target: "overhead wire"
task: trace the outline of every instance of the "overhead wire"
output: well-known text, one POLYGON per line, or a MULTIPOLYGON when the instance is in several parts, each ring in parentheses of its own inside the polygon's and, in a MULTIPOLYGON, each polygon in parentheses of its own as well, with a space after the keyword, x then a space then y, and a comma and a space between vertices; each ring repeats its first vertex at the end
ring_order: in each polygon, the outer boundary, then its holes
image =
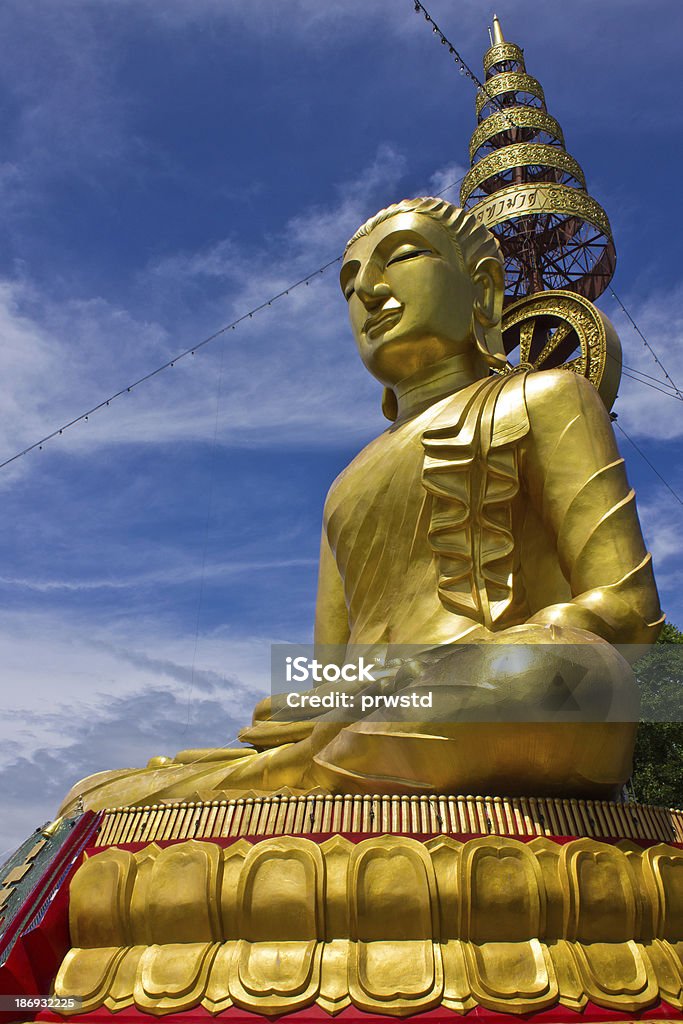
MULTIPOLYGON (((308 274, 196 343, 107 397, 6 459, 0 462, 0 470, 35 450, 41 450, 43 445, 57 437, 80 422, 87 421, 91 415, 110 405, 114 401, 135 389, 187 357, 193 356, 201 349, 261 311, 299 287, 308 284, 331 267, 342 260, 342 253, 308 274)), ((626 364, 622 364, 624 375, 673 398, 683 401, 683 396, 657 357, 652 347, 620 299, 613 293, 617 300, 665 375, 673 392, 648 384, 642 377, 659 384, 667 383, 626 364)), ((434 194, 439 197, 462 182, 464 175, 434 194)))
MULTIPOLYGON (((146 373, 78 415, 53 430, 41 438, 0 462, 0 470, 36 449, 40 450, 45 443, 61 435, 66 431, 80 422, 87 421, 92 414, 108 406, 117 399, 131 392, 136 388, 189 356, 193 356, 204 347, 260 312, 302 285, 307 285, 330 268, 341 261, 344 254, 340 254, 300 279, 294 282, 266 300, 152 370, 146 373)), ((442 195, 459 184, 465 175, 436 192, 436 196, 442 195)))
POLYGON ((674 399, 683 401, 683 397, 681 398, 675 393, 662 387, 658 387, 648 381, 634 375, 634 374, 627 372, 628 368, 625 368, 622 363, 622 372, 623 376, 627 377, 643 385, 668 396, 674 399))
POLYGON ((441 44, 448 47, 449 53, 454 59, 455 63, 459 66, 460 72, 471 80, 481 89, 485 89, 490 97, 497 105, 502 106, 498 98, 491 95, 477 76, 462 57, 455 47, 445 35, 420 0, 413 0, 415 12, 423 15, 427 23, 431 24, 433 33, 439 36, 441 44))
POLYGON ((678 502, 683 506, 683 499, 674 489, 654 465, 643 451, 624 429, 618 421, 614 421, 616 426, 636 451, 648 465, 655 474, 667 488, 678 502))
MULTIPOLYGON (((667 379, 675 394, 656 385, 664 382, 632 367, 621 364, 624 375, 644 385, 669 396, 683 400, 683 397, 645 337, 624 305, 611 287, 611 293, 629 319, 667 379)), ((483 90, 498 107, 502 113, 507 113, 498 97, 493 97, 486 86, 477 77, 431 17, 420 0, 413 0, 415 11, 423 13, 427 22, 431 23, 434 32, 440 36, 441 43, 449 48, 450 53, 459 65, 461 72, 471 79, 479 88, 483 90)), ((679 503, 683 505, 683 501, 673 488, 656 468, 645 454, 618 422, 614 422, 617 427, 679 503)), ((187 766, 189 767, 208 760, 211 754, 220 752, 223 748, 215 747, 204 751, 187 766)), ((464 176, 436 193, 439 197, 463 180, 464 176)), ((340 260, 341 256, 325 265, 325 269, 340 260)), ((198 636, 198 626, 195 641, 195 656, 198 636)), ((308 276, 308 281, 321 270, 308 276)), ((188 716, 187 725, 189 725, 189 696, 188 699, 188 716)), ((288 292, 291 288, 279 294, 277 298, 288 292)), ((194 677, 194 657, 193 659, 192 673, 194 677)), ((512 119, 508 118, 512 125, 512 119)))
POLYGON ((508 108, 504 104, 501 97, 493 95, 490 90, 488 81, 482 82, 441 29, 420 0, 412 0, 415 12, 424 16, 426 22, 432 26, 433 33, 438 36, 441 44, 448 48, 449 55, 452 56, 462 75, 468 78, 482 91, 501 114, 505 116, 511 128, 517 128, 508 108))
POLYGON ((220 353, 220 363, 217 384, 215 407, 214 430, 211 448, 209 474, 209 480, 205 526, 204 534, 199 588, 191 669, 187 700, 187 713, 184 734, 189 729, 192 709, 191 702, 196 674, 196 664, 199 642, 201 621, 206 585, 206 567, 215 490, 215 469, 218 444, 218 436, 221 401, 223 386, 225 354, 225 338, 223 335, 220 353))
MULTIPOLYGON (((426 22, 432 26, 432 31, 439 37, 441 44, 448 47, 449 53, 453 57, 461 72, 478 86, 497 107, 502 114, 509 114, 509 110, 504 105, 501 97, 492 95, 490 91, 488 82, 480 80, 438 25, 422 2, 418 0, 412 0, 415 12, 424 16, 426 22)), ((647 348, 655 362, 661 369, 679 399, 683 401, 683 395, 669 374, 652 346, 614 289, 610 286, 609 291, 627 317, 647 348)), ((510 124, 514 126, 512 119, 508 117, 510 124)))
POLYGON ((645 336, 632 316, 614 289, 610 286, 609 291, 622 310, 641 339, 644 345, 651 355, 655 362, 660 368, 679 399, 683 401, 683 394, 669 374, 651 344, 645 336))
POLYGON ((660 378, 651 376, 643 371, 633 367, 627 365, 622 363, 623 368, 638 374, 650 381, 664 385, 669 388, 672 385, 665 384, 667 383, 660 378))

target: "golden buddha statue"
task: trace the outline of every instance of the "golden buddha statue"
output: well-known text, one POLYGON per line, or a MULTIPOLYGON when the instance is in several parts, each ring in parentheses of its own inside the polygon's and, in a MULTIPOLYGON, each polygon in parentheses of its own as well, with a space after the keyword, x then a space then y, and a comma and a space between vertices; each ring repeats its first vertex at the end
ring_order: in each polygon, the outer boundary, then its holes
POLYGON ((607 410, 592 383, 566 367, 536 372, 507 365, 500 333, 504 290, 503 262, 496 239, 475 217, 438 198, 404 201, 379 212, 358 230, 347 245, 340 276, 360 357, 384 388, 383 408, 392 425, 355 458, 331 486, 325 505, 315 629, 315 642, 343 659, 346 647, 383 652, 387 665, 382 684, 387 692, 438 690, 441 710, 432 722, 374 713, 347 723, 326 712, 286 721, 276 698, 259 704, 252 725, 239 735, 252 749, 186 752, 175 759, 155 758, 145 770, 100 773, 75 786, 64 808, 80 796, 89 807, 272 792, 465 793, 610 796, 629 778, 637 718, 634 673, 614 645, 650 644, 656 639, 662 620, 653 573, 607 410), (558 718, 552 710, 566 704, 591 708, 588 714, 558 718), (402 658, 403 645, 411 645, 411 658, 402 658))
POLYGON ((352 1007, 375 1018, 410 1018, 426 1010, 525 1015, 551 1010, 558 1022, 589 1012, 650 1019, 680 1016, 683 1000, 681 884, 683 819, 679 812, 607 802, 629 777, 638 715, 637 689, 630 663, 656 637, 662 620, 651 565, 609 416, 621 369, 617 334, 591 303, 612 277, 615 253, 607 216, 586 191, 582 169, 565 151, 561 128, 547 112, 542 89, 495 19, 461 199, 469 214, 436 197, 404 201, 379 212, 356 232, 345 250, 340 279, 362 362, 384 387, 383 410, 392 423, 336 478, 326 499, 320 558, 312 691, 274 695, 258 704, 241 749, 197 750, 152 759, 145 769, 101 773, 77 784, 64 805, 111 809, 89 819, 99 836, 68 884, 71 943, 54 982, 55 995, 82 999, 77 1011, 164 1013, 246 1011, 271 1017, 302 1010, 318 1021, 352 1007), (372 672, 343 675, 364 657, 372 672), (335 700, 353 699, 355 719, 335 700), (507 363, 518 343, 520 366, 507 363))

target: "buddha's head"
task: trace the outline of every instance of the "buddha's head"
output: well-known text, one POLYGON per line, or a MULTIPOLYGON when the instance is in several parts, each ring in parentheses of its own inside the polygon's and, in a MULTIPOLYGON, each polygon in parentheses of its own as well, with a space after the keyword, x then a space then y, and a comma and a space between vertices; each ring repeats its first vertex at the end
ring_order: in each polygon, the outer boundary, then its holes
POLYGON ((348 302, 351 322, 361 359, 370 372, 388 388, 443 360, 458 355, 470 355, 476 376, 486 376, 491 368, 505 365, 500 329, 504 288, 503 260, 495 237, 472 216, 439 198, 405 200, 379 212, 360 227, 347 244, 340 274, 341 287, 348 302))

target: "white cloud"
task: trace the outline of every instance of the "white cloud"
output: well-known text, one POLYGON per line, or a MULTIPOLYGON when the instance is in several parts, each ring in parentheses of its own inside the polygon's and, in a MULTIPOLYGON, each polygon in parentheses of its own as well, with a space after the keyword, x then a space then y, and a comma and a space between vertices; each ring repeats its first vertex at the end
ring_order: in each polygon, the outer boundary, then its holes
POLYGON ((459 163, 450 163, 438 169, 430 176, 428 184, 424 190, 424 194, 438 196, 442 194, 444 199, 456 206, 460 206, 460 182, 470 168, 459 163))
MULTIPOLYGON (((27 724, 37 721, 36 712, 71 714, 76 725, 96 707, 107 705, 113 695, 126 696, 160 684, 182 697, 187 695, 191 675, 203 676, 213 688, 222 681, 226 687, 243 693, 256 687, 265 692, 269 662, 269 644, 279 638, 234 636, 227 627, 202 634, 198 646, 195 631, 188 625, 187 630, 164 627, 151 611, 146 615, 118 615, 115 621, 93 621, 92 617, 64 612, 4 612, 0 617, 0 650, 4 677, 14 682, 3 695, 3 714, 26 717, 27 724)), ((0 726, 3 741, 13 738, 4 719, 0 726)))
MULTIPOLYGON (((149 266, 138 282, 141 291, 158 310, 155 321, 96 297, 88 300, 46 298, 28 279, 2 282, 0 289, 0 330, 5 340, 0 353, 0 370, 7 385, 0 399, 0 450, 5 458, 81 413, 208 334, 222 322, 242 315, 279 293, 339 251, 356 226, 377 209, 378 197, 396 188, 406 165, 402 155, 389 147, 380 147, 374 161, 352 181, 340 185, 338 202, 326 208, 316 206, 292 218, 281 234, 250 250, 241 249, 229 238, 197 252, 168 254, 149 266)), ((49 444, 72 453, 92 453, 105 444, 213 440, 216 429, 216 406, 218 402, 218 443, 241 446, 305 443, 322 444, 364 439, 384 426, 378 410, 380 390, 357 360, 334 265, 211 344, 93 415, 49 444)), ((3 481, 13 480, 24 468, 17 463, 3 481)))
POLYGON ((219 562, 203 565, 196 560, 190 561, 183 558, 182 554, 174 549, 172 567, 167 564, 146 571, 130 575, 124 573, 111 578, 89 578, 47 579, 41 578, 0 576, 0 584, 40 593, 81 592, 104 590, 124 590, 143 587, 180 586, 199 580, 223 579, 234 576, 304 567, 317 564, 316 560, 300 558, 219 562))
POLYGON ((660 593, 662 607, 669 620, 679 625, 683 622, 683 602, 681 595, 683 584, 683 567, 680 560, 680 538, 683 509, 666 489, 658 486, 648 492, 646 499, 642 494, 638 502, 639 516, 648 550, 652 553, 655 576, 660 593))
MULTIPOLYGON (((637 437, 663 441, 670 441, 683 436, 683 403, 671 396, 658 393, 649 384, 667 389, 666 377, 623 312, 614 302, 604 304, 621 338, 624 364, 656 380, 642 383, 623 376, 615 409, 626 431, 637 437)), ((668 292, 654 292, 644 300, 635 295, 620 296, 634 320, 679 389, 683 390, 683 282, 668 292)))
POLYGON ((69 788, 83 776, 108 768, 141 767, 155 754, 174 755, 179 749, 234 745, 237 729, 248 723, 254 706, 269 690, 270 643, 282 638, 239 636, 224 628, 202 636, 196 650, 193 632, 162 630, 156 621, 137 618, 97 624, 65 614, 0 614, 0 655, 4 678, 13 680, 3 693, 3 714, 0 720, 0 785, 3 795, 3 824, 0 846, 17 846, 36 826, 51 818, 69 788))
MULTIPOLYGON (((149 46, 151 76, 169 71, 155 63, 163 53, 180 72, 223 49, 267 44, 289 49, 322 79, 328 54, 336 61, 342 44, 349 71, 367 90, 357 129, 370 122, 374 139, 398 137, 390 103, 372 94, 373 73, 415 77, 414 132, 394 145, 379 145, 375 156, 329 191, 334 201, 301 209, 260 242, 238 245, 235 234, 194 250, 163 252, 130 286, 109 281, 108 297, 87 295, 87 274, 71 290, 67 277, 80 268, 55 265, 48 296, 27 273, 0 283, 0 460, 333 258, 364 218, 403 195, 403 182, 424 140, 420 118, 427 103, 440 113, 446 155, 464 146, 475 121, 451 127, 450 89, 473 96, 408 0, 345 0, 344 4, 309 0, 65 0, 8 0, 0 14, 4 52, 0 73, 7 91, 10 131, 0 175, 3 209, 31 215, 17 249, 24 256, 31 245, 62 245, 63 194, 49 188, 78 177, 77 200, 100 195, 110 208, 130 179, 148 189, 179 182, 200 189, 196 168, 142 140, 137 129, 156 112, 141 79, 135 96, 127 91, 128 44, 149 46), (207 48, 187 46, 186 26, 216 33, 207 48), (45 212, 46 230, 35 230, 45 212)), ((129 529, 134 510, 181 490, 185 481, 167 480, 159 497, 132 478, 115 508, 108 507, 103 530, 65 526, 63 493, 35 488, 23 509, 31 527, 12 531, 27 547, 0 580, 25 607, 21 613, 0 612, 4 715, 0 726, 4 844, 17 843, 49 816, 77 777, 108 767, 144 764, 150 755, 197 745, 229 743, 268 685, 268 640, 222 629, 195 637, 193 610, 171 588, 243 574, 260 583, 267 571, 311 565, 277 535, 270 549, 293 556, 267 561, 268 551, 222 552, 202 569, 174 522, 172 540, 129 529), (163 623, 165 615, 186 622, 178 631, 163 623), (156 601, 139 600, 143 588, 154 588, 156 601), (47 555, 54 539, 63 554, 47 555)), ((244 446, 357 444, 385 427, 378 408, 380 390, 357 360, 333 268, 201 351, 90 418, 0 476, 0 487, 11 487, 55 450, 74 455, 59 485, 90 480, 89 472, 106 464, 110 445, 212 444, 216 427, 218 444, 244 446)), ((528 48, 531 74, 547 59, 549 41, 562 29, 562 53, 575 61, 576 81, 567 92, 547 81, 552 113, 583 109, 575 88, 608 94, 626 110, 643 81, 609 60, 624 43, 624 20, 616 33, 587 39, 579 13, 572 33, 561 5, 543 10, 525 0, 502 19, 507 32, 528 48)), ((680 624, 679 513, 666 493, 640 505, 667 611, 680 624)), ((682 286, 674 295, 624 298, 680 386, 682 286)), ((617 409, 626 431, 655 440, 679 438, 682 427, 677 404, 626 380, 617 409)), ((432 13, 476 69, 486 41, 485 13, 471 0, 454 11, 444 0, 431 0, 432 13)), ((615 314, 629 364, 659 373, 628 324, 615 314)), ((463 175, 467 168, 451 162, 410 193, 437 193, 463 175)), ((590 112, 615 130, 615 108, 611 102, 590 112)), ((272 587, 274 603, 292 601, 292 583, 272 587)), ((269 191, 256 180, 236 193, 243 202, 248 189, 269 191)), ((581 0, 576 10, 595 16, 595 5, 581 0)), ((97 493, 85 514, 97 518, 97 493)))
MULTIPOLYGON (((105 704, 92 704, 77 717, 62 707, 43 715, 37 710, 30 716, 28 728, 0 771, 0 785, 3 791, 3 828, 1 844, 15 847, 39 825, 55 816, 58 807, 72 786, 82 778, 108 768, 143 767, 151 756, 199 746, 210 748, 233 745, 237 729, 244 724, 246 707, 225 695, 196 693, 192 702, 192 722, 187 730, 187 702, 174 691, 157 685, 121 695, 111 696, 105 704)), ((11 719, 15 733, 22 722, 18 715, 11 719)))
POLYGON ((647 501, 639 501, 639 513, 655 564, 665 566, 670 560, 680 558, 680 515, 677 511, 671 495, 660 489, 658 500, 653 501, 651 495, 647 501))
POLYGON ((396 192, 400 181, 407 171, 408 162, 404 154, 396 150, 393 146, 382 144, 371 162, 352 178, 338 186, 339 201, 330 208, 312 208, 291 219, 286 230, 286 235, 294 251, 314 252, 323 258, 333 258, 336 253, 342 251, 349 238, 359 226, 381 206, 385 206, 404 197, 396 192))
MULTIPOLYGON (((229 238, 200 252, 171 254, 150 265, 141 282, 153 289, 158 316, 153 322, 101 299, 56 301, 45 298, 26 280, 0 283, 0 370, 7 385, 0 396, 0 451, 7 457, 171 356, 191 341, 188 306, 201 295, 202 321, 191 329, 196 340, 222 317, 240 315, 286 287, 336 249, 377 206, 376 194, 394 190, 405 166, 401 154, 382 147, 364 175, 340 187, 338 203, 325 209, 313 208, 292 219, 281 235, 246 253, 229 238)), ((87 453, 109 443, 164 443, 183 440, 213 440, 218 402, 218 442, 239 446, 360 441, 383 428, 377 409, 379 390, 357 361, 334 266, 240 325, 224 337, 98 413, 52 443, 69 452, 87 453)), ((626 431, 637 437, 668 441, 682 436, 683 419, 674 400, 624 376, 616 409, 626 431)), ((683 380, 682 284, 666 307, 657 294, 640 303, 627 296, 626 305, 677 383, 683 380)), ((657 377, 662 374, 622 313, 609 310, 622 336, 626 364, 657 377)), ((435 171, 430 186, 457 175, 457 166, 435 171)), ((16 463, 12 474, 4 470, 2 485, 23 469, 16 463)))

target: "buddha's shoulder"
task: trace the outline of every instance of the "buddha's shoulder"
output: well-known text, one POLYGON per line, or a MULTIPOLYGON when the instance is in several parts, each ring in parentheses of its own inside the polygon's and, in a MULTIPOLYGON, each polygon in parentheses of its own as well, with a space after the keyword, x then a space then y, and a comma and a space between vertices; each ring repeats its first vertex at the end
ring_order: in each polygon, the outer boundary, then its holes
POLYGON ((468 433, 467 422, 471 424, 470 433, 486 406, 493 409, 493 440, 496 445, 520 439, 541 428, 545 431, 563 430, 569 421, 579 416, 609 426, 608 416, 596 388, 584 377, 565 366, 553 370, 519 370, 505 374, 495 374, 441 401, 436 408, 437 415, 424 435, 426 439, 468 433), (490 399, 494 402, 493 407, 488 406, 490 399))
POLYGON ((588 379, 566 366, 558 368, 532 372, 525 374, 524 385, 524 395, 527 408, 531 417, 542 416, 551 416, 557 421, 564 420, 566 416, 579 414, 598 415, 602 418, 606 417, 607 413, 594 385, 588 379))

